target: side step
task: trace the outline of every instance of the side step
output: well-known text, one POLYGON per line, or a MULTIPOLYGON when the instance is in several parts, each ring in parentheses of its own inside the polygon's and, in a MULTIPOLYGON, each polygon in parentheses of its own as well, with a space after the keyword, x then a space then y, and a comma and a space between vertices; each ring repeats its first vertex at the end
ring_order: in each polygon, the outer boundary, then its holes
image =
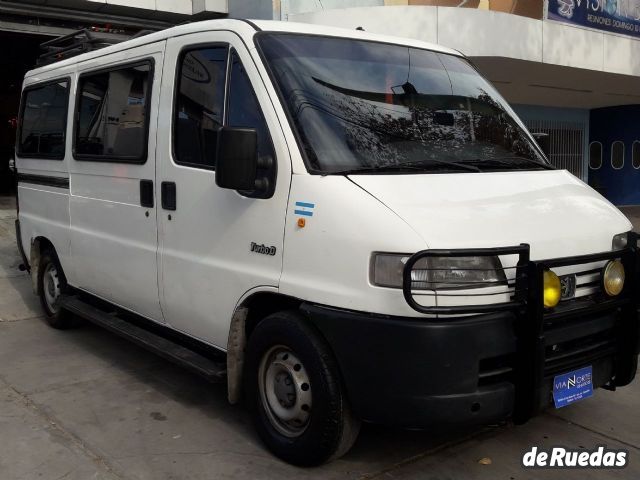
POLYGON ((62 308, 131 341, 143 348, 157 354, 165 359, 178 364, 212 382, 218 382, 226 380, 226 362, 222 360, 215 360, 202 355, 159 335, 120 318, 116 313, 108 313, 84 301, 76 296, 63 296, 60 301, 62 308))

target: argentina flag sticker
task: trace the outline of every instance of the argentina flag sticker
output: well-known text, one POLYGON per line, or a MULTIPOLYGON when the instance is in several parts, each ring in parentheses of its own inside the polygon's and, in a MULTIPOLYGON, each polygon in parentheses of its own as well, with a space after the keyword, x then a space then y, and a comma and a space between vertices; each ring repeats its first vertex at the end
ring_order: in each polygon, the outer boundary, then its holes
POLYGON ((294 213, 301 216, 312 217, 314 212, 315 204, 306 202, 299 202, 299 201, 295 203, 295 208, 294 213))

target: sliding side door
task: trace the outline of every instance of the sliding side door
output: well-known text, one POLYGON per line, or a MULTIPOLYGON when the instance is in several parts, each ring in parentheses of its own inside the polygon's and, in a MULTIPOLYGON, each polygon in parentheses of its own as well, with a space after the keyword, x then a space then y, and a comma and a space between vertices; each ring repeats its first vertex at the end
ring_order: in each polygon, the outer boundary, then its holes
POLYGON ((70 194, 71 254, 74 263, 78 287, 155 321, 162 322, 163 318, 159 303, 157 276, 157 224, 154 188, 156 175, 156 135, 164 46, 164 41, 120 53, 79 64, 79 77, 76 97, 73 139, 73 158, 70 163, 70 194))

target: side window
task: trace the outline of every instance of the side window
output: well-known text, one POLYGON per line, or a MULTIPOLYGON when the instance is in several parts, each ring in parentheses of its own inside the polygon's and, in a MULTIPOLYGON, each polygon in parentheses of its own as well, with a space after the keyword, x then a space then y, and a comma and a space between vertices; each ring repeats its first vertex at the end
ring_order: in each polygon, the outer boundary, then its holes
POLYGON ((178 82, 173 126, 175 162, 179 164, 209 169, 214 169, 218 129, 222 126, 224 114, 224 101, 228 48, 220 46, 188 50, 181 55, 178 66, 178 82))
POLYGON ((270 157, 274 158, 273 148, 267 126, 249 79, 244 69, 236 52, 232 50, 231 59, 231 70, 229 80, 229 84, 227 106, 227 114, 226 125, 233 127, 247 127, 256 129, 258 138, 258 153, 259 157, 270 157))
POLYGON ((26 157, 50 159, 63 159, 65 154, 65 132, 66 128, 69 93, 69 80, 61 80, 36 87, 30 87, 23 92, 20 123, 17 146, 17 154, 22 157, 26 157))
POLYGON ((142 64, 126 66, 107 71, 83 75, 80 78, 78 89, 77 120, 75 130, 75 157, 80 160, 87 160, 142 163, 146 162, 148 138, 148 110, 152 71, 152 63, 146 62, 142 64))
POLYGON ((632 162, 633 168, 638 169, 640 169, 640 141, 635 140, 633 144, 632 151, 632 162))
POLYGON ((595 170, 601 168, 602 164, 602 154, 603 156, 602 147, 602 143, 595 141, 589 145, 589 165, 590 169, 595 170))
POLYGON ((616 141, 612 143, 611 152, 611 165, 613 169, 622 169, 624 165, 624 156, 625 152, 624 143, 621 141, 616 141))

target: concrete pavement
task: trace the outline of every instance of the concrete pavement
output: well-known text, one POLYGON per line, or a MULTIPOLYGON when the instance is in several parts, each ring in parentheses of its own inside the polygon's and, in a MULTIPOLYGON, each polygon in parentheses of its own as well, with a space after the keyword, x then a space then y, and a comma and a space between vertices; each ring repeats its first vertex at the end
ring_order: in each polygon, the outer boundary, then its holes
POLYGON ((455 479, 504 479, 547 478, 568 479, 640 478, 640 382, 614 392, 598 390, 593 399, 542 415, 523 426, 496 426, 473 432, 405 432, 366 424, 353 450, 339 461, 314 469, 302 470, 280 462, 263 448, 242 408, 227 405, 225 386, 212 385, 105 331, 92 326, 64 332, 51 329, 43 322, 37 298, 32 294, 28 276, 18 270, 19 260, 13 233, 14 208, 11 199, 0 197, 0 480, 27 479, 57 480, 62 479, 208 479, 255 478, 266 479, 301 478, 343 479, 364 478, 455 479), (520 465, 523 453, 535 445, 539 447, 561 446, 590 449, 602 444, 630 451, 629 467, 621 470, 524 470, 520 465))

